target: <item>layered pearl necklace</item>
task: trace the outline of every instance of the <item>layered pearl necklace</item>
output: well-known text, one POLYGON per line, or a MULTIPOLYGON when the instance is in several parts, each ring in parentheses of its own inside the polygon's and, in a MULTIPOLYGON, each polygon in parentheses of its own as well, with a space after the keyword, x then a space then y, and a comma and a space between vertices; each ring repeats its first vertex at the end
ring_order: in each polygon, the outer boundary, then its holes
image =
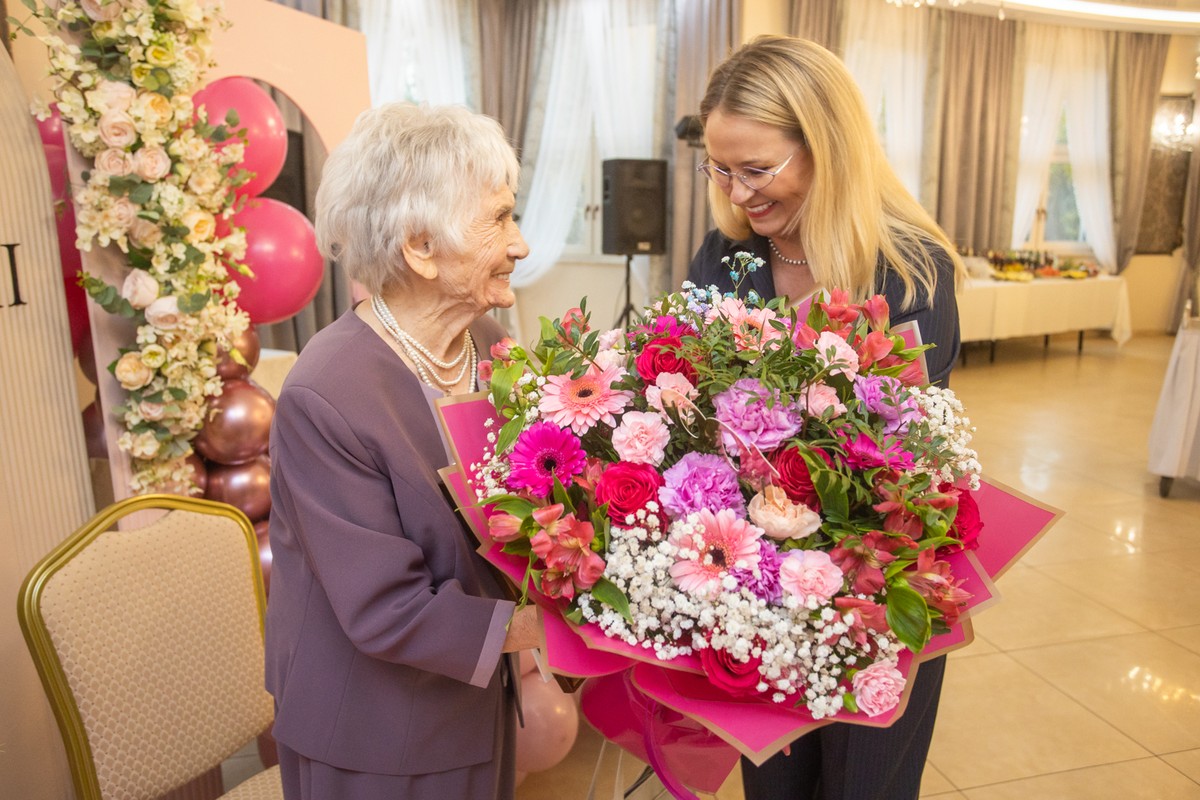
POLYGON ((772 239, 768 239, 769 245, 776 257, 780 259, 783 263, 795 266, 805 266, 809 263, 806 258, 802 259, 794 259, 784 256, 778 248, 772 239))
POLYGON ((473 339, 469 329, 464 332, 462 351, 451 361, 441 361, 414 337, 400 327, 384 300, 378 294, 371 297, 372 309, 386 331, 395 339, 414 366, 420 379, 430 387, 448 394, 461 383, 465 376, 473 376, 476 368, 476 354, 473 339), (455 369, 457 366, 459 371, 452 377, 444 379, 437 372, 455 369))

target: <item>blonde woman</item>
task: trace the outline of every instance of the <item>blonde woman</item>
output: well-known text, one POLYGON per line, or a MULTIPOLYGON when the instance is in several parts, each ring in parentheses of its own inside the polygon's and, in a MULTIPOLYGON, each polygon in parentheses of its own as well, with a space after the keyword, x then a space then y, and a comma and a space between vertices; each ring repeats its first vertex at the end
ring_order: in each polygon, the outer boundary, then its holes
MULTIPOLYGON (((945 233, 902 185, 887 162, 859 90, 841 60, 814 42, 772 35, 749 42, 714 70, 701 106, 707 157, 700 169, 709 180, 710 205, 718 229, 709 233, 690 266, 690 281, 732 292, 736 286, 721 258, 747 250, 765 263, 736 288, 743 296, 752 290, 764 298, 784 297, 803 308, 820 289, 845 288, 857 302, 877 292, 887 296, 893 324, 916 320, 924 342, 936 345, 926 356, 931 380, 946 385, 960 345, 955 286, 964 269, 945 233)), ((829 725, 793 743, 790 754, 776 756, 761 767, 742 762, 746 799, 901 800, 917 797, 937 707, 945 661, 939 657, 921 666, 903 717, 890 728, 880 729, 842 723, 829 725)))

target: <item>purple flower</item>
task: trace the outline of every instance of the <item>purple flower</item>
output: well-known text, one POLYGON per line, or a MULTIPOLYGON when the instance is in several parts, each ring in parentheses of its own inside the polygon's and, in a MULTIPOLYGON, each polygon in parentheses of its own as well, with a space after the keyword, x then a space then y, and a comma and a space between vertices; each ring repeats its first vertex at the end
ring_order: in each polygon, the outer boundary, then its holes
POLYGON ((572 477, 582 472, 586 464, 586 457, 579 440, 573 433, 549 422, 538 422, 525 429, 518 437, 510 453, 510 472, 507 482, 511 489, 527 488, 538 496, 545 497, 552 493, 555 476, 564 485, 569 484, 572 477))
POLYGON ((760 599, 771 604, 777 604, 781 601, 783 593, 780 577, 780 566, 787 555, 778 551, 775 545, 766 539, 759 539, 760 556, 756 574, 752 569, 734 568, 728 572, 737 580, 740 587, 747 589, 760 599))
POLYGON ((742 449, 737 439, 763 452, 768 452, 776 449, 800 430, 802 417, 794 407, 781 401, 778 390, 768 390, 754 378, 743 378, 713 398, 716 419, 723 424, 722 440, 726 448, 732 453, 740 453, 742 449))
POLYGON ((731 508, 739 518, 746 518, 746 505, 739 488, 737 472, 723 459, 718 455, 689 452, 663 473, 665 484, 659 491, 659 499, 671 519, 678 519, 703 509, 714 511, 731 508))
POLYGON ((901 382, 894 377, 873 375, 868 376, 858 375, 854 381, 854 391, 856 396, 863 404, 866 410, 881 417, 884 423, 883 431, 887 434, 906 432, 910 423, 920 417, 920 410, 901 382))

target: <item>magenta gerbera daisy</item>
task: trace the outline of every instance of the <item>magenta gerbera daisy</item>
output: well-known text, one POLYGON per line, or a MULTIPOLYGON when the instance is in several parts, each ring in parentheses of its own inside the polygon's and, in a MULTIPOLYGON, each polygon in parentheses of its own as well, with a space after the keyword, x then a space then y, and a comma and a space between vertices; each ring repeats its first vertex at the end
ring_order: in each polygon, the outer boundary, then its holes
POLYGON ((507 479, 509 487, 516 490, 527 488, 540 497, 548 496, 553 489, 555 476, 563 485, 568 485, 573 477, 583 472, 586 462, 586 457, 578 438, 569 431, 549 422, 537 422, 525 429, 518 437, 510 453, 510 473, 507 479))
POLYGON ((581 376, 573 379, 570 375, 553 375, 547 377, 538 406, 543 418, 560 426, 570 428, 578 435, 583 435, 601 420, 612 428, 617 424, 614 415, 622 411, 630 401, 632 393, 626 390, 614 390, 611 385, 622 377, 623 369, 618 366, 610 366, 603 369, 594 366, 581 376))
POLYGON ((751 570, 759 564, 761 558, 759 541, 763 534, 762 529, 737 517, 732 509, 723 509, 715 513, 706 509, 685 521, 673 523, 669 541, 680 549, 679 558, 670 568, 669 572, 675 584, 685 592, 701 599, 714 599, 721 589, 721 581, 730 569, 751 570))

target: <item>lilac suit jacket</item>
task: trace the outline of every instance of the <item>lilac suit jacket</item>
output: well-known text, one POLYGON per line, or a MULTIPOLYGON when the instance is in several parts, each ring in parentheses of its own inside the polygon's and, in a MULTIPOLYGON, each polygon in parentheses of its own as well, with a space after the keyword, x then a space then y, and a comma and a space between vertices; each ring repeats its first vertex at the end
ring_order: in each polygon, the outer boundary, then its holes
MULTIPOLYGON (((436 470, 448 463, 442 440, 421 384, 383 340, 351 311, 317 334, 304 349, 280 392, 270 439, 272 507, 269 530, 273 556, 271 591, 266 621, 266 685, 276 701, 275 738, 302 755, 343 769, 393 775, 424 774, 479 764, 493 758, 495 721, 508 701, 499 675, 505 627, 514 610, 474 548, 473 540, 443 495, 436 470)), ((471 327, 482 355, 504 332, 486 316, 471 327)))

